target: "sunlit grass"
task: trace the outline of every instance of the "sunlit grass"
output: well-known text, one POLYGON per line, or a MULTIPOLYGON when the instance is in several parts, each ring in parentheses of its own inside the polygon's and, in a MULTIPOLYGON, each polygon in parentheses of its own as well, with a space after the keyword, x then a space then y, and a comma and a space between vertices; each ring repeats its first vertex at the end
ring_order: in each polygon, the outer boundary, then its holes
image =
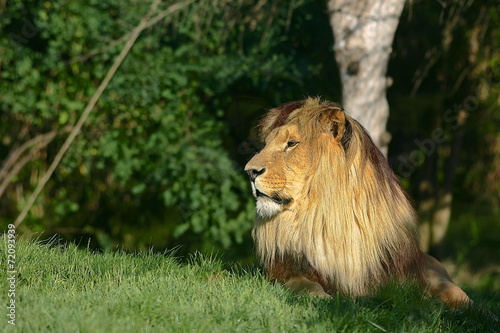
MULTIPOLYGON (((256 268, 246 269, 239 267, 228 268, 218 259, 208 255, 194 255, 184 263, 180 263, 170 254, 143 253, 139 254, 113 253, 94 253, 72 246, 57 246, 18 240, 16 263, 19 274, 16 289, 16 327, 9 325, 5 314, 1 313, 0 331, 6 332, 248 332, 495 332, 494 322, 480 311, 472 310, 464 312, 448 310, 435 301, 422 298, 421 294, 415 286, 386 286, 374 297, 351 299, 337 297, 328 300, 294 295, 277 285, 269 284, 256 268)), ((478 303, 498 314, 500 309, 500 295, 496 293, 481 293, 468 290, 478 303)), ((0 301, 2 305, 7 303, 5 239, 1 239, 0 301)))

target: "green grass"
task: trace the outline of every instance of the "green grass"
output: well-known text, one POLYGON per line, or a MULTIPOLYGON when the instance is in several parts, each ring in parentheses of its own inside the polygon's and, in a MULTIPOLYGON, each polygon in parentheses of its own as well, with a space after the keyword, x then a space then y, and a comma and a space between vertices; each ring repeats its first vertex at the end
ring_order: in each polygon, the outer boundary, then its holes
MULTIPOLYGON (((93 253, 73 246, 57 246, 18 240, 16 251, 18 277, 16 291, 16 327, 7 324, 6 310, 8 286, 6 280, 6 240, 0 238, 0 266, 0 301, 2 305, 0 331, 5 332, 198 332, 434 332, 493 332, 499 328, 489 316, 478 310, 454 311, 445 308, 434 300, 423 299, 415 286, 385 286, 376 296, 354 299, 338 297, 328 300, 294 295, 278 285, 269 284, 257 269, 228 268, 218 259, 205 255, 194 255, 183 264, 168 254, 93 253)), ((475 301, 498 315, 500 311, 500 296, 498 292, 467 289, 475 301)))

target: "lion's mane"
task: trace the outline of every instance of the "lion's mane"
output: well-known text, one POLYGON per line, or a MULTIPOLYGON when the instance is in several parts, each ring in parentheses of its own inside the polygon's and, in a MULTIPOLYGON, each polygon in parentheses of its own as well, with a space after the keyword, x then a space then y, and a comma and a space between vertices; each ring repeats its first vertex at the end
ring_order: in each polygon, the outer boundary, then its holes
POLYGON ((260 138, 264 141, 274 128, 289 124, 298 124, 303 137, 312 138, 308 151, 312 154, 314 163, 307 187, 302 190, 301 202, 296 210, 283 212, 272 217, 257 217, 252 234, 256 244, 256 248, 270 278, 283 282, 298 271, 306 277, 319 282, 328 293, 338 292, 352 296, 365 295, 390 277, 405 278, 421 274, 421 254, 419 247, 416 216, 407 196, 387 162, 366 131, 358 122, 344 112, 339 105, 310 98, 304 101, 287 103, 268 112, 258 126, 260 138), (332 128, 332 135, 339 138, 341 144, 334 145, 319 134, 318 125, 320 117, 327 117, 332 110, 341 111, 346 121, 338 124, 332 128))

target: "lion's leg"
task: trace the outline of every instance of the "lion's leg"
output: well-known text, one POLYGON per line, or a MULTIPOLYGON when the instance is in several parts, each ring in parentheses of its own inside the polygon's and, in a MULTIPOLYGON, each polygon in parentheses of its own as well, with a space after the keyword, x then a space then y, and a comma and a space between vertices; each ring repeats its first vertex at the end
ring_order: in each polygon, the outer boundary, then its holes
POLYGON ((452 307, 462 307, 471 304, 472 300, 467 295, 464 291, 453 282, 443 265, 437 260, 431 256, 425 254, 423 255, 424 263, 424 281, 431 295, 436 297, 446 304, 452 307))
POLYGON ((296 276, 296 277, 289 278, 285 284, 286 287, 295 292, 307 292, 315 296, 324 297, 332 297, 325 292, 322 286, 318 283, 310 280, 302 276, 296 276))

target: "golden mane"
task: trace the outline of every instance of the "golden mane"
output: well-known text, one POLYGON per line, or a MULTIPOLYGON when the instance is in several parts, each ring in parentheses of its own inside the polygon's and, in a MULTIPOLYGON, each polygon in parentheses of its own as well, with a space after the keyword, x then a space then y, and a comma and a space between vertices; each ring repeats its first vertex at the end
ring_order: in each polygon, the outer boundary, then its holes
POLYGON ((288 103, 269 111, 259 124, 259 133, 262 141, 267 141, 276 128, 289 125, 297 126, 312 160, 312 165, 307 166, 309 174, 299 197, 294 198, 298 205, 295 210, 287 210, 270 217, 257 217, 252 234, 256 243, 257 251, 271 278, 284 282, 300 270, 300 274, 320 284, 327 293, 338 292, 355 296, 364 295, 391 276, 398 278, 412 276, 419 278, 422 259, 418 241, 418 226, 414 211, 405 193, 381 152, 376 147, 364 128, 355 120, 345 113, 339 105, 310 98, 304 101, 288 103), (330 135, 325 135, 325 121, 330 124, 330 135))

